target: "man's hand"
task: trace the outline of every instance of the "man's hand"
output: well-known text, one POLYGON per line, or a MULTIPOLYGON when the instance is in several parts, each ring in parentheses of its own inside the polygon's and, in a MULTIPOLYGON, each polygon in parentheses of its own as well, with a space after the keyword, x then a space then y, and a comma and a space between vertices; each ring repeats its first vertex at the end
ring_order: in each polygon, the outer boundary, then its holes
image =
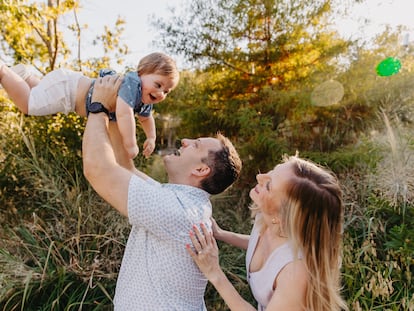
POLYGON ((93 92, 91 102, 99 102, 103 104, 110 112, 114 112, 116 105, 116 101, 118 90, 122 82, 122 78, 117 75, 108 75, 101 78, 97 78, 95 83, 93 92))

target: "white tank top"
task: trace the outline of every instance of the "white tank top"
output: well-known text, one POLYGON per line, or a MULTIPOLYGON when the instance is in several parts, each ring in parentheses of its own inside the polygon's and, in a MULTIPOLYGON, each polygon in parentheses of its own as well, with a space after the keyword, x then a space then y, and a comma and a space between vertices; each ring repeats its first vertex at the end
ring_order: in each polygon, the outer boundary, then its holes
POLYGON ((294 260, 293 252, 288 242, 284 243, 273 251, 261 269, 255 272, 250 272, 250 264, 257 244, 259 239, 260 226, 258 224, 258 220, 261 216, 259 213, 256 217, 249 241, 246 256, 246 264, 247 278, 252 292, 258 304, 258 310, 261 311, 265 310, 274 292, 273 287, 274 282, 277 276, 283 267, 294 260))

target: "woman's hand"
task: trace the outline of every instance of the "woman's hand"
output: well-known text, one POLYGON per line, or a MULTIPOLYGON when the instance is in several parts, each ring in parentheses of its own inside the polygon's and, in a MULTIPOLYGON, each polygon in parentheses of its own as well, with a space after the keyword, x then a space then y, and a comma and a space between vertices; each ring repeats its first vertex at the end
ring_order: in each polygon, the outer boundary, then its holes
POLYGON ((218 248, 216 241, 213 236, 213 234, 208 231, 205 225, 201 222, 200 226, 202 230, 202 234, 199 230, 198 227, 194 225, 190 234, 190 238, 194 247, 195 252, 188 243, 186 246, 186 250, 193 259, 199 268, 206 277, 210 281, 220 274, 221 269, 219 265, 218 248))
POLYGON ((92 96, 91 102, 99 102, 103 104, 108 111, 113 112, 115 111, 117 94, 120 86, 122 82, 122 78, 117 75, 109 75, 96 79, 92 96))
MULTIPOLYGON (((202 223, 200 225, 202 232, 194 225, 189 235, 195 250, 194 252, 192 248, 188 243, 186 246, 187 251, 193 259, 201 271, 212 284, 224 300, 231 310, 248 310, 255 311, 256 309, 243 299, 221 269, 219 263, 217 242, 214 238, 212 233, 208 232, 206 226, 202 223)), ((277 309, 280 310, 291 310, 289 309, 277 309)))
POLYGON ((213 235, 216 240, 222 240, 221 236, 223 231, 223 229, 221 229, 213 217, 211 217, 212 227, 212 231, 213 235))

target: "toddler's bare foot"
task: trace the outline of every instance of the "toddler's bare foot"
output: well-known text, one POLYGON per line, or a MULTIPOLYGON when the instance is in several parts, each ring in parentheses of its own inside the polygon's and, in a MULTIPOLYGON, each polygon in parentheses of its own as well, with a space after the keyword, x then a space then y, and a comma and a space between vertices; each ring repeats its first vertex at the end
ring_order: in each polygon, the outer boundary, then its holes
POLYGON ((1 80, 4 74, 3 69, 8 66, 3 62, 5 61, 0 60, 0 82, 1 84, 1 80))
POLYGON ((22 64, 18 64, 11 67, 9 68, 17 74, 24 80, 26 81, 31 75, 31 74, 26 66, 27 65, 22 64))

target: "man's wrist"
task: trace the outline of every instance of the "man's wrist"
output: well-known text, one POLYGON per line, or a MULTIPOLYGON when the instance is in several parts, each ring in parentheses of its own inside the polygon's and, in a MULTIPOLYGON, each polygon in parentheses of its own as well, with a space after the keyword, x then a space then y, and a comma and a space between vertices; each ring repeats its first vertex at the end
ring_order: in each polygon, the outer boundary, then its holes
POLYGON ((96 115, 104 116, 109 119, 109 114, 105 112, 101 111, 103 112, 92 113, 96 115))
POLYGON ((109 112, 105 106, 100 102, 96 101, 94 101, 92 102, 87 104, 87 117, 91 113, 95 114, 103 112, 109 117, 109 112))
POLYGON ((98 112, 100 113, 92 113, 88 116, 88 120, 89 119, 97 120, 93 122, 98 122, 96 121, 100 120, 99 122, 107 123, 110 122, 110 118, 107 114, 103 112, 98 112))

